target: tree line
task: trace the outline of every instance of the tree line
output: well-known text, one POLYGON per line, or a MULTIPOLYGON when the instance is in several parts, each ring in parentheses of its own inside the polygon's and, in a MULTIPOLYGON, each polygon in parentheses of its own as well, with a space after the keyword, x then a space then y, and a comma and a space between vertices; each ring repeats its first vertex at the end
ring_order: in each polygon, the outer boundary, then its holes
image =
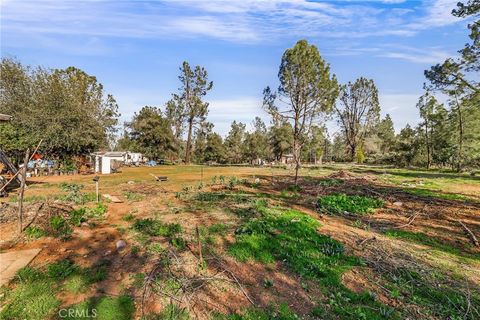
MULTIPOLYGON (((187 61, 180 66, 179 89, 163 107, 145 106, 124 125, 123 132, 115 142, 115 149, 143 152, 148 158, 200 163, 211 162, 238 164, 280 160, 288 154, 297 172, 303 162, 318 163, 324 161, 348 161, 390 164, 399 166, 442 167, 458 170, 480 166, 480 99, 478 77, 480 66, 479 14, 480 5, 478 0, 472 0, 458 5, 452 14, 460 18, 474 17, 469 25, 470 41, 460 50, 458 58, 451 58, 426 70, 425 92, 418 100, 417 107, 421 122, 415 126, 407 125, 396 135, 391 116, 380 117, 379 93, 374 81, 362 77, 346 84, 339 84, 329 65, 321 56, 317 47, 302 39, 285 51, 281 59, 278 75, 279 87, 275 90, 267 86, 263 93, 263 109, 271 116, 268 126, 258 117, 252 121, 252 130, 246 130, 246 124, 233 120, 228 135, 224 138, 214 131, 214 125, 207 121, 209 107, 206 96, 213 87, 206 70, 200 66, 191 67, 187 61), (325 126, 327 119, 337 119, 340 131, 330 135, 325 126), (437 92, 447 97, 446 103, 439 103, 437 92)), ((16 156, 34 141, 44 137, 46 142, 45 151, 60 158, 93 151, 101 148, 112 147, 119 114, 117 104, 112 96, 104 93, 102 85, 93 77, 78 69, 72 67, 62 70, 31 69, 12 59, 2 59, 1 112, 13 115, 16 121, 0 125, 0 142, 8 154, 16 156)))
POLYGON ((24 157, 25 149, 34 147, 42 139, 41 152, 52 158, 64 160, 70 160, 73 156, 87 154, 98 149, 108 147, 114 139, 117 129, 119 113, 117 104, 113 96, 105 92, 102 84, 98 82, 96 78, 75 67, 69 67, 65 69, 57 69, 33 68, 23 65, 14 59, 2 58, 0 68, 0 113, 12 115, 14 120, 0 123, 0 148, 16 162, 24 157))

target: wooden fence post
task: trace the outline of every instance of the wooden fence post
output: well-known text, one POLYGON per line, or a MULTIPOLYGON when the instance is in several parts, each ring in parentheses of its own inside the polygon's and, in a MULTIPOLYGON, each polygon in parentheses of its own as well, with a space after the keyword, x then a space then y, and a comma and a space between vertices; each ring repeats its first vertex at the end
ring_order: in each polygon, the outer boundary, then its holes
POLYGON ((18 202, 19 200, 18 209, 18 233, 21 234, 23 230, 22 231, 23 219, 23 204, 24 192, 26 184, 27 174, 27 167, 29 160, 29 153, 30 149, 27 149, 26 154, 24 160, 24 165, 22 169, 21 170, 21 183, 19 193, 19 197, 18 202))

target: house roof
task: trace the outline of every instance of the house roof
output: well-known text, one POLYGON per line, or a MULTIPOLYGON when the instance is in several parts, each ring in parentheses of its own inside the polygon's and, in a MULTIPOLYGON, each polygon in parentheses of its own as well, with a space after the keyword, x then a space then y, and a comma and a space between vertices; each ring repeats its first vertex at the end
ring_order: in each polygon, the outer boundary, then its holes
POLYGON ((126 152, 120 151, 116 152, 107 152, 102 156, 113 157, 122 157, 124 156, 126 152))
POLYGON ((7 121, 11 120, 12 116, 4 114, 0 114, 0 121, 7 121))

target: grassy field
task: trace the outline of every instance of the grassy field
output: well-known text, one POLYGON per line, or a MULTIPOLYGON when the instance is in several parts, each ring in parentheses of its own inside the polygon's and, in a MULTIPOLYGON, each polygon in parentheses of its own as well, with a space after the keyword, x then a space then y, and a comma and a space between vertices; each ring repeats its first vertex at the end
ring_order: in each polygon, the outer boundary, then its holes
POLYGON ((43 248, 31 265, 19 271, 15 280, 1 290, 1 319, 87 319, 94 314, 96 319, 437 319, 478 319, 480 315, 480 248, 475 246, 465 227, 480 237, 480 177, 453 173, 338 164, 301 169, 299 185, 294 185, 291 170, 280 168, 173 166, 122 168, 124 172, 100 177, 100 193, 118 196, 123 203, 111 203, 104 197, 99 205, 95 201, 93 176, 32 177, 26 192, 27 222, 33 220, 20 239, 15 237, 15 194, 3 200, 4 217, 0 226, 2 250, 43 248), (156 182, 152 175, 169 177, 167 182, 156 182))

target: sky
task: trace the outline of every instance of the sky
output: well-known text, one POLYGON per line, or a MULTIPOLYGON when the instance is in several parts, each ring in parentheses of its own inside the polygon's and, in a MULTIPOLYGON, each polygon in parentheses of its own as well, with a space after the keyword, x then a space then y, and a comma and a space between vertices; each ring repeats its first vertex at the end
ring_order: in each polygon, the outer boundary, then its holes
MULTIPOLYGON (((96 77, 104 86, 107 93, 113 94, 119 105, 122 121, 128 120, 144 105, 163 107, 180 85, 178 78, 180 65, 184 61, 205 67, 214 86, 205 99, 211 104, 208 118, 215 126, 214 131, 227 135, 231 121, 236 120, 250 125, 255 116, 259 116, 269 123, 268 115, 262 110, 262 91, 267 86, 278 87, 278 69, 283 51, 291 47, 301 38, 318 47, 321 55, 329 64, 341 83, 353 81, 361 76, 373 79, 378 87, 382 114, 390 113, 397 132, 408 123, 415 124, 419 121, 415 104, 421 94, 424 81, 423 71, 449 57, 453 57, 468 39, 467 22, 449 14, 459 0, 427 0, 423 1, 381 0, 376 1, 240 0, 105 1, 95 0, 1 0, 1 57, 13 57, 27 65, 60 68, 75 66, 96 77)), ((330 133, 339 130, 334 120, 329 120, 328 125, 330 133)))

